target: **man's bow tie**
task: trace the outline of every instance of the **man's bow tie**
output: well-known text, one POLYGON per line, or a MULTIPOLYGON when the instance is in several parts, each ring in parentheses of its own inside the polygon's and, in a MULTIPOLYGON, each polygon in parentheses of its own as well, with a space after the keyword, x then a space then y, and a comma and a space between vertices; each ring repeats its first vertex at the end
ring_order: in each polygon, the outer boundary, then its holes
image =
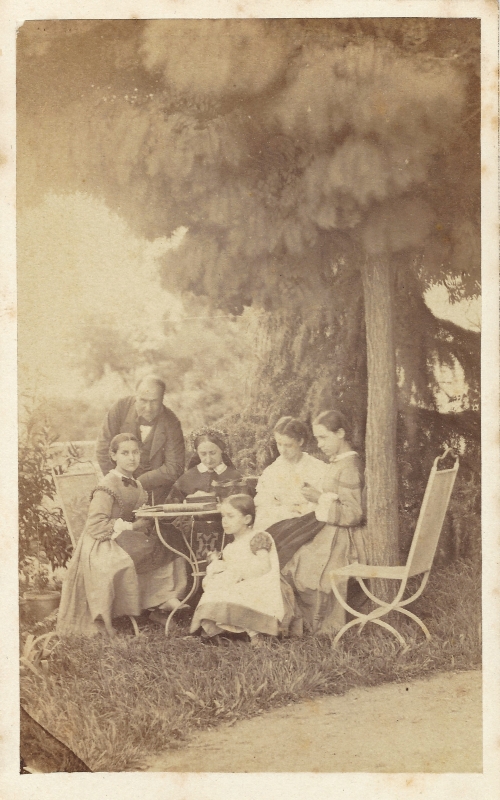
POLYGON ((137 482, 135 479, 122 476, 122 481, 125 486, 130 486, 137 487, 137 482))

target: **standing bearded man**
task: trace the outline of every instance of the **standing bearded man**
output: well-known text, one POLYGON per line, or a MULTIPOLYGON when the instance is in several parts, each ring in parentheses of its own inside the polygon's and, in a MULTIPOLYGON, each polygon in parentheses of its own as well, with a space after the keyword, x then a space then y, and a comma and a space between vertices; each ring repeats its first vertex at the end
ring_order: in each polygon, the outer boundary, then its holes
POLYGON ((149 494, 152 502, 159 505, 165 501, 172 485, 184 471, 185 463, 185 449, 183 433, 179 420, 171 410, 163 405, 163 399, 166 387, 164 382, 155 376, 150 375, 141 379, 137 385, 135 395, 123 398, 114 404, 108 412, 96 445, 97 459, 104 475, 117 465, 110 459, 109 446, 112 438, 119 433, 132 433, 139 439, 141 452, 140 464, 134 475, 149 494))

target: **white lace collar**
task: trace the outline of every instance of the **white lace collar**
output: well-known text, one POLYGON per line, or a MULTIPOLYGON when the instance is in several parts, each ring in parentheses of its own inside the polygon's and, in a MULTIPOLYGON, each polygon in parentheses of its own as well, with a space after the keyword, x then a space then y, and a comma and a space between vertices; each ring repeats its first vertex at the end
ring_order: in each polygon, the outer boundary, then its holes
POLYGON ((214 471, 218 475, 220 475, 227 470, 227 465, 223 463, 220 464, 212 470, 211 470, 205 465, 201 463, 197 465, 197 468, 200 473, 206 473, 210 471, 214 471))

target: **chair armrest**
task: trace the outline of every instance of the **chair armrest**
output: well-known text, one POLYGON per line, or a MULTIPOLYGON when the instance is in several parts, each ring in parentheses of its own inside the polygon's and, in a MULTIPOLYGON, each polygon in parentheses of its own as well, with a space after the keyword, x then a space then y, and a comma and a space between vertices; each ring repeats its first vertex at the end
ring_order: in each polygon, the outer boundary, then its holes
POLYGON ((358 577, 367 579, 371 578, 394 579, 403 579, 407 574, 407 570, 406 566, 380 566, 354 563, 334 570, 330 573, 333 579, 334 576, 343 577, 358 577))

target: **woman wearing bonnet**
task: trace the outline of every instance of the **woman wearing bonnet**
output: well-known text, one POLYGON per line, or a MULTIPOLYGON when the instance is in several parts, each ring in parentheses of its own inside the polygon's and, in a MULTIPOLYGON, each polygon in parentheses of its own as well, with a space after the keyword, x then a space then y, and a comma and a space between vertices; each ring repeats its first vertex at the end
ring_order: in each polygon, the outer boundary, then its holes
POLYGON ((229 455, 229 443, 227 435, 224 431, 210 426, 205 426, 192 432, 190 438, 193 454, 189 462, 188 469, 176 482, 172 488, 168 499, 169 503, 182 502, 189 495, 200 494, 213 494, 219 485, 229 481, 242 479, 242 475, 234 466, 229 455))
MULTIPOLYGON (((205 426, 192 432, 190 439, 193 455, 190 460, 188 470, 176 481, 166 502, 173 503, 183 502, 188 496, 194 497, 206 495, 220 495, 223 485, 229 482, 242 480, 242 475, 234 466, 229 455, 229 443, 227 435, 224 431, 210 426, 205 426)), ((195 521, 193 532, 196 543, 195 553, 198 559, 206 559, 207 554, 216 549, 222 534, 222 527, 219 514, 215 514, 195 521)))

